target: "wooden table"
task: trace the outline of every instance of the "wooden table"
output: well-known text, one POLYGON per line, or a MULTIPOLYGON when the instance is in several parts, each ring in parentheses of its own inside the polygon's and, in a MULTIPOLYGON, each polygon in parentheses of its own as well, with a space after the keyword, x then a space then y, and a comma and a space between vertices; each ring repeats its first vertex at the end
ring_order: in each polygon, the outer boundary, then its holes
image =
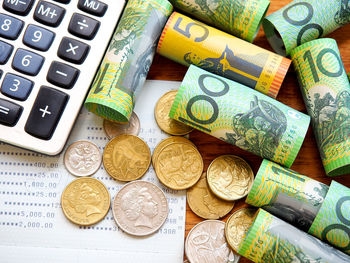
MULTIPOLYGON (((306 138, 296 159, 291 168, 291 169, 329 185, 332 179, 346 186, 350 187, 350 176, 342 176, 331 178, 327 177, 323 168, 311 126, 307 133, 306 138)), ((193 131, 189 138, 195 143, 202 155, 204 160, 206 170, 211 161, 218 156, 224 154, 234 154, 243 157, 252 167, 255 175, 263 159, 203 133, 198 131, 193 131)), ((297 110, 306 113, 306 109, 299 89, 299 85, 292 65, 283 83, 279 94, 277 100, 297 110)), ((163 57, 156 55, 148 77, 150 79, 182 81, 187 69, 187 68, 163 57)), ((350 24, 341 28, 326 37, 334 38, 337 41, 346 72, 350 72, 350 24)), ((187 205, 186 220, 186 236, 193 226, 204 220, 195 215, 187 205)), ((253 43, 268 50, 273 51, 268 42, 261 27, 258 35, 253 43)), ((290 2, 290 0, 270 0, 271 4, 267 14, 269 14, 276 11, 290 2)), ((231 213, 242 207, 247 206, 244 202, 245 198, 236 202, 235 206, 229 215, 221 220, 226 221, 231 213)), ((242 257, 240 263, 247 263, 251 261, 242 257)))

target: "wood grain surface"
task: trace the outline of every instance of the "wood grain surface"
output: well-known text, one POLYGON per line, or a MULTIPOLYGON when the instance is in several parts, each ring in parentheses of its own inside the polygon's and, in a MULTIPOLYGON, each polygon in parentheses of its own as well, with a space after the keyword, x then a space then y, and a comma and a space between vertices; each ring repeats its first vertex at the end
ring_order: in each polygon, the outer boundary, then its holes
MULTIPOLYGON (((329 185, 332 179, 344 185, 350 187, 350 175, 339 176, 333 178, 327 177, 323 168, 312 130, 309 127, 306 138, 296 159, 291 168, 300 173, 329 185)), ((245 151, 198 131, 195 131, 190 134, 190 138, 197 146, 203 157, 205 165, 205 171, 212 160, 218 156, 224 154, 235 154, 245 159, 252 167, 255 175, 263 159, 245 151)), ((147 79, 182 81, 187 69, 187 68, 163 57, 156 55, 147 79)), ((277 100, 299 111, 306 113, 306 109, 303 102, 295 72, 292 65, 291 66, 278 95, 277 100)), ((337 41, 346 72, 350 72, 350 25, 346 25, 326 37, 334 38, 337 41)), ((187 205, 186 218, 186 236, 193 226, 204 220, 195 215, 187 205)), ((261 27, 258 35, 253 43, 268 50, 273 51, 268 42, 261 27)), ((270 0, 271 4, 268 11, 268 14, 276 11, 290 2, 289 0, 270 0)), ((243 199, 237 202, 230 214, 222 219, 224 221, 228 220, 229 215, 241 207, 248 206, 243 199)), ((246 263, 251 262, 249 259, 242 258, 239 263, 246 263)))

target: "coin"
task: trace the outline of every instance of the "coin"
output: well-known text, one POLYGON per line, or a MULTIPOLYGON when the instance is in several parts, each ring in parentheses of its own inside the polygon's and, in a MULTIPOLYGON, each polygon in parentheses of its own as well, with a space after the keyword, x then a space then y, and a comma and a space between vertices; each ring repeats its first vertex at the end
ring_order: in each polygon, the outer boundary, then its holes
POLYGON ((233 201, 242 198, 247 195, 251 188, 253 183, 254 177, 253 171, 247 162, 241 158, 233 155, 222 155, 213 160, 209 166, 207 172, 207 178, 208 184, 213 193, 217 196, 225 200, 229 201, 233 201))
POLYGON ((191 141, 183 137, 179 136, 171 136, 161 141, 156 147, 153 152, 152 159, 152 164, 154 168, 155 166, 155 161, 157 158, 159 153, 162 149, 162 148, 171 143, 178 142, 188 143, 192 145, 194 145, 191 141))
POLYGON ((143 140, 136 136, 132 135, 119 135, 111 140, 106 146, 103 155, 103 161, 104 167, 108 174, 113 178, 120 181, 132 181, 138 179, 144 175, 147 171, 150 165, 151 159, 151 154, 150 150, 148 146, 143 140))
POLYGON ((138 135, 140 131, 140 122, 138 117, 135 112, 133 112, 128 123, 120 123, 112 122, 108 120, 105 119, 103 123, 103 127, 106 134, 109 139, 111 139, 119 135, 125 134, 138 135))
POLYGON ((159 153, 157 159, 155 163, 155 168, 156 174, 158 178, 163 184, 172 189, 177 190, 181 190, 189 188, 195 184, 199 179, 203 171, 203 160, 201 156, 196 147, 188 143, 179 142, 175 142, 165 146, 159 153))
POLYGON ((137 236, 142 236, 149 235, 157 231, 164 223, 168 215, 168 202, 166 196, 160 188, 154 184, 146 181, 134 181, 127 184, 121 188, 114 198, 112 208, 114 218, 117 224, 121 229, 129 234, 137 236))
POLYGON ((230 262, 235 263, 239 261, 240 257, 232 252, 226 242, 225 237, 225 223, 221 221, 217 220, 207 220, 203 221, 192 228, 187 237, 185 243, 185 252, 188 259, 191 263, 201 263, 205 262, 216 263, 230 262))
POLYGON ((96 179, 87 177, 83 177, 85 178, 80 178, 73 181, 66 187, 62 194, 61 199, 61 204, 64 215, 72 222, 79 225, 87 226, 92 225, 100 221, 105 217, 109 210, 110 206, 110 197, 109 193, 107 189, 103 184, 103 183, 96 179))
POLYGON ((242 242, 248 230, 252 224, 254 220, 257 209, 253 208, 249 208, 245 207, 238 210, 233 213, 227 221, 225 228, 225 233, 226 239, 230 246, 233 250, 238 251, 240 243, 242 242))
POLYGON ((97 172, 101 165, 102 159, 100 151, 98 147, 94 144, 88 141, 77 141, 69 146, 66 151, 64 155, 64 164, 67 170, 72 174, 80 177, 85 176, 89 176, 97 172))
POLYGON ((234 202, 225 201, 215 196, 210 190, 208 186, 206 177, 206 173, 203 173, 199 181, 192 187, 187 191, 187 198, 189 206, 194 213, 203 218, 208 219, 218 219, 226 215, 231 211, 234 206, 234 202))
POLYGON ((177 90, 171 90, 163 95, 158 101, 155 107, 155 118, 157 123, 160 128, 160 129, 169 134, 174 135, 184 135, 190 133, 193 129, 193 128, 182 123, 178 121, 174 120, 169 117, 170 110, 176 96, 177 92, 177 90))

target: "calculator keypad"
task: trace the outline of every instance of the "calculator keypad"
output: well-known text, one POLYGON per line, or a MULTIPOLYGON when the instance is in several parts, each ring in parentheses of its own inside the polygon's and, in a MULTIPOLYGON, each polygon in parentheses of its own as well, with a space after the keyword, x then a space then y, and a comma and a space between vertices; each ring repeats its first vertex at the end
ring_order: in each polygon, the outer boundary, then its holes
POLYGON ((110 1, 107 6, 104 0, 98 1, 92 0, 0 0, 0 141, 12 144, 50 155, 56 155, 61 151, 84 101, 97 70, 124 6, 126 0, 110 1))

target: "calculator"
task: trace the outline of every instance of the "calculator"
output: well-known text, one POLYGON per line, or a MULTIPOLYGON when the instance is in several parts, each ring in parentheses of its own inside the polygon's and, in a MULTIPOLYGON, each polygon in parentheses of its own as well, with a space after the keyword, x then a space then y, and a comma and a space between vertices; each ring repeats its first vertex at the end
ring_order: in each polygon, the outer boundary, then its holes
POLYGON ((57 155, 62 151, 85 98, 114 31, 125 4, 125 0, 57 0, 53 1, 41 0, 0 0, 0 141, 48 155, 57 155))

